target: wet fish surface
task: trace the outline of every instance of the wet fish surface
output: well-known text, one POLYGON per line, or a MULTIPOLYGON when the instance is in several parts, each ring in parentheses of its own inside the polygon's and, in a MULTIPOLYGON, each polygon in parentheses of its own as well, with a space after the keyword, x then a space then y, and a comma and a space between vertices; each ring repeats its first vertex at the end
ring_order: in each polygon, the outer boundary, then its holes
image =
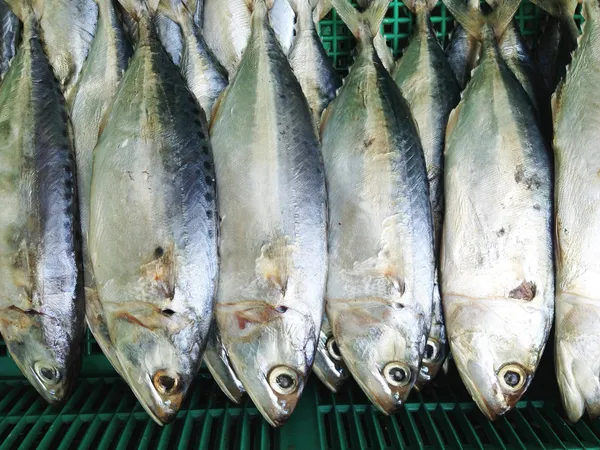
POLYGON ((448 45, 445 51, 446 56, 452 68, 461 89, 464 89, 471 77, 472 71, 477 64, 481 48, 481 43, 473 37, 457 22, 452 31, 448 45))
POLYGON ((23 37, 22 42, 0 88, 0 202, 3 206, 0 221, 0 331, 12 358, 24 375, 45 400, 53 405, 65 402, 72 390, 80 369, 84 331, 84 305, 78 251, 75 167, 71 131, 63 96, 42 48, 38 30, 39 11, 28 1, 9 0, 8 4, 23 23, 23 37))
POLYGON ((453 357, 465 386, 483 413, 491 420, 513 408, 526 391, 534 375, 548 337, 553 317, 554 293, 552 226, 552 171, 550 153, 537 120, 535 111, 525 91, 500 54, 496 39, 503 34, 518 7, 518 0, 500 1, 491 13, 484 15, 477 10, 469 9, 459 0, 445 0, 447 7, 468 32, 482 40, 482 55, 459 105, 451 114, 447 130, 445 153, 445 209, 441 261, 442 298, 447 331, 453 357))
POLYGON ((579 45, 567 70, 565 80, 560 84, 553 100, 555 165, 556 251, 557 261, 556 282, 555 367, 563 404, 570 421, 577 422, 586 410, 591 417, 600 416, 600 325, 600 301, 598 295, 598 278, 600 266, 597 256, 600 248, 598 237, 600 218, 598 177, 600 149, 598 143, 600 126, 598 97, 589 93, 596 91, 600 75, 600 7, 597 2, 584 0, 582 13, 585 19, 579 45))
POLYGON ((225 92, 214 115, 211 131, 214 153, 221 222, 220 254, 221 258, 216 314, 222 339, 234 369, 257 408, 271 425, 280 426, 287 420, 296 407, 312 365, 323 313, 327 263, 326 240, 326 192, 318 141, 307 102, 269 23, 265 0, 255 0, 253 4, 251 36, 234 79, 225 92))
POLYGON ((328 318, 339 350, 350 372, 371 401, 384 413, 392 413, 404 403, 417 378, 431 322, 435 263, 433 240, 433 227, 425 160, 417 129, 408 104, 380 59, 373 43, 389 5, 388 0, 375 0, 360 14, 347 0, 333 0, 332 4, 358 41, 358 52, 353 66, 337 96, 325 112, 322 121, 322 146, 329 199, 328 238, 330 258, 326 305, 328 318))
POLYGON ((0 0, 0 28, 1 32, 0 41, 0 81, 4 77, 10 66, 11 61, 15 55, 20 43, 21 35, 21 23, 16 15, 12 13, 12 12, 5 0, 0 0))
POLYGON ((169 423, 174 419, 199 368, 211 323, 218 268, 217 244, 218 232, 214 171, 207 126, 201 109, 177 68, 161 46, 154 23, 158 1, 120 0, 122 4, 138 23, 139 38, 133 56, 121 82, 94 154, 90 202, 89 248, 99 299, 105 314, 108 332, 121 366, 121 373, 144 408, 158 424, 169 423))
MULTIPOLYGON (((435 251, 436 259, 438 254, 442 228, 444 199, 443 192, 443 155, 446 127, 450 113, 460 100, 460 89, 452 69, 438 41, 430 20, 431 11, 436 5, 436 1, 415 0, 407 2, 407 6, 416 17, 416 27, 408 47, 405 50, 394 71, 394 78, 406 100, 409 104, 418 127, 426 162, 433 218, 435 251)), ((441 302, 436 269, 436 282, 434 287, 432 323, 417 384, 419 389, 425 386, 437 373, 443 364, 447 353, 447 347, 441 302)))

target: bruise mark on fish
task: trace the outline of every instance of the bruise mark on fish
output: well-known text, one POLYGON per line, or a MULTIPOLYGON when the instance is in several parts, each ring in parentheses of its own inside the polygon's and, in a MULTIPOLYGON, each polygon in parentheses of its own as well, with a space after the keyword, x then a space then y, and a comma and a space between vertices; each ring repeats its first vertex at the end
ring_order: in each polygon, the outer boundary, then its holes
POLYGON ((523 281, 518 287, 509 292, 509 298, 524 300, 529 301, 533 300, 536 294, 536 286, 534 282, 523 281))

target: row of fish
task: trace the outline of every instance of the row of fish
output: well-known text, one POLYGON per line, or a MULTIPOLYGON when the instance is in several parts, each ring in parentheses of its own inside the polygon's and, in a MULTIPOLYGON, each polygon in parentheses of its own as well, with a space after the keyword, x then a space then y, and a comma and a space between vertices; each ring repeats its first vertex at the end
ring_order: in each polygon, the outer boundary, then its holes
POLYGON ((85 318, 100 347, 154 420, 166 424, 174 419, 203 359, 226 395, 238 402, 246 392, 272 426, 283 425, 295 408, 311 369, 335 392, 350 373, 380 411, 391 414, 401 406, 414 386, 421 388, 438 373, 446 358, 448 340, 462 379, 483 412, 491 419, 513 407, 530 383, 547 340, 554 316, 553 188, 556 200, 556 368, 565 406, 572 421, 600 409, 597 309, 593 300, 595 167, 593 157, 595 99, 581 90, 596 78, 598 4, 584 0, 585 28, 573 61, 554 99, 555 183, 551 153, 552 119, 549 94, 563 77, 579 32, 572 18, 576 3, 538 0, 550 14, 536 66, 512 19, 520 2, 501 0, 480 9, 454 0, 445 2, 460 25, 445 55, 428 18, 435 1, 413 0, 406 3, 416 19, 415 34, 397 64, 378 31, 389 6, 388 0, 361 0, 357 9, 346 0, 133 0, 106 1, 6 0, 20 22, 0 4, 3 32, 1 51, 5 76, 0 87, 0 193, 4 207, 0 217, 2 287, 0 332, 20 369, 47 400, 58 404, 68 396, 79 368, 85 318), (317 23, 333 6, 358 41, 354 64, 342 85, 321 43, 317 23))

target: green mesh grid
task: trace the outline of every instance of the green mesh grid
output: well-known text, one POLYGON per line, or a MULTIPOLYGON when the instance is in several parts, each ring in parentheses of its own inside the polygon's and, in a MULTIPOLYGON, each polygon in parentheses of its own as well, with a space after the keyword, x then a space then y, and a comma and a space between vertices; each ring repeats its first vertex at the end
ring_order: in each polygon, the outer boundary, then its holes
MULTIPOLYGON (((28 384, 8 355, 4 344, 0 338, 0 449, 189 449, 297 450, 392 449, 561 449, 600 448, 600 420, 584 419, 575 425, 567 423, 561 408, 549 349, 527 394, 512 412, 495 422, 490 422, 479 412, 454 371, 437 379, 432 387, 421 393, 414 392, 403 409, 393 417, 384 416, 373 407, 354 382, 349 382, 339 394, 333 395, 312 376, 301 400, 289 423, 279 430, 271 429, 250 401, 237 406, 227 400, 204 369, 173 425, 161 428, 151 421, 124 382, 116 374, 87 331, 84 361, 81 378, 73 395, 62 409, 48 406, 28 384)), ((333 10, 321 23, 320 31, 326 48, 340 73, 345 73, 352 61, 351 53, 356 43, 348 30, 333 10)), ((382 27, 388 43, 396 58, 400 56, 412 33, 412 17, 401 1, 393 0, 382 27)), ((545 14, 525 0, 515 16, 524 36, 534 48, 545 14)), ((455 22, 440 3, 433 11, 431 20, 444 47, 455 22)), ((576 17, 581 24, 582 19, 578 12, 576 17)))

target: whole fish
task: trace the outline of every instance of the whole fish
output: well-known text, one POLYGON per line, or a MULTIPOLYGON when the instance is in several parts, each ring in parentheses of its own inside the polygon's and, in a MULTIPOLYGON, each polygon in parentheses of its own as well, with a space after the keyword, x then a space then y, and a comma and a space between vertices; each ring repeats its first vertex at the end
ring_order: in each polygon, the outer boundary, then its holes
POLYGON ((529 97, 500 54, 496 39, 504 33, 519 5, 519 0, 501 0, 489 15, 469 8, 459 0, 444 0, 453 15, 470 34, 483 41, 480 61, 458 107, 451 114, 447 129, 445 152, 445 210, 441 256, 441 287, 446 326, 453 358, 465 385, 482 412, 492 420, 514 407, 529 386, 543 351, 552 324, 554 299, 554 282, 552 248, 552 179, 550 154, 529 97))
POLYGON ((461 89, 464 89, 471 77, 472 71, 477 64, 481 48, 481 43, 473 37, 457 22, 451 33, 451 37, 445 52, 447 58, 461 89))
POLYGON ((554 126, 555 175, 557 280, 556 286, 555 359, 558 383, 569 420, 576 422, 581 418, 585 409, 592 418, 600 415, 600 299, 598 292, 600 267, 597 255, 600 248, 598 233, 600 229, 600 189, 598 185, 600 148, 598 148, 600 107, 596 91, 600 75, 600 6, 596 1, 583 0, 583 11, 584 18, 583 31, 564 81, 560 84, 553 100, 554 126))
MULTIPOLYGON (((446 127, 450 113, 460 100, 460 88, 450 65, 438 40, 430 20, 431 11, 437 5, 437 0, 410 0, 405 3, 416 18, 416 25, 410 42, 398 63, 393 76, 401 91, 411 108, 413 116, 418 126, 428 174, 430 199, 433 217, 435 253, 437 259, 441 237, 444 201, 443 188, 443 155, 446 127)), ((443 364, 447 354, 447 347, 437 271, 433 295, 433 305, 432 324, 416 386, 420 390, 435 376, 443 364)))
POLYGON ((104 124, 104 120, 111 105, 131 54, 131 49, 119 20, 118 13, 112 0, 96 0, 98 5, 98 20, 97 29, 91 45, 88 57, 83 66, 78 83, 74 90, 71 111, 77 167, 78 195, 82 234, 82 243, 87 323, 97 342, 117 371, 120 371, 120 366, 111 343, 103 310, 97 295, 88 244, 90 209, 90 193, 93 158, 93 152, 104 124))
POLYGON ((10 62, 15 55, 21 39, 21 23, 15 14, 13 14, 5 0, 0 0, 0 28, 1 32, 0 39, 0 81, 4 77, 10 66, 10 62))
POLYGON ((138 42, 128 68, 124 75, 94 153, 90 201, 89 249, 100 303, 105 314, 107 329, 121 368, 121 373, 150 416, 159 424, 173 421, 199 368, 211 322, 218 269, 217 239, 218 229, 213 161, 204 115, 181 75, 160 44, 154 22, 159 0, 119 0, 138 23, 138 42))
POLYGON ((549 13, 536 49, 536 58, 537 64, 550 92, 554 92, 559 82, 564 78, 566 69, 570 62, 572 53, 577 47, 577 40, 580 32, 574 19, 575 10, 578 2, 574 0, 532 0, 533 3, 549 13))
POLYGON ((377 54, 373 41, 388 8, 389 0, 374 0, 364 12, 359 12, 346 0, 332 0, 333 6, 358 41, 358 53, 353 66, 337 96, 325 112, 322 122, 322 146, 329 199, 328 236, 330 260, 326 299, 327 313, 339 351, 352 375, 373 403, 384 413, 392 413, 404 403, 417 378, 431 322, 435 264, 432 217, 425 160, 417 129, 408 104, 377 54))
POLYGON ((71 104, 73 90, 76 85, 85 60, 86 60, 96 28, 98 16, 98 7, 95 0, 42 0, 40 8, 42 8, 40 23, 42 39, 45 51, 52 66, 56 77, 60 83, 68 104, 71 104))
POLYGON ((312 366, 323 314, 327 262, 326 239, 326 191, 318 141, 307 102, 269 23, 267 12, 272 2, 253 0, 251 36, 235 77, 225 92, 214 114, 211 131, 214 152, 221 221, 220 253, 221 259, 216 314, 221 337, 233 366, 248 394, 267 421, 274 426, 281 426, 294 411, 312 366))
POLYGON ((208 120, 211 116, 213 107, 221 93, 226 87, 228 83, 226 72, 215 59, 204 40, 201 30, 194 20, 197 10, 202 8, 204 0, 199 0, 192 2, 181 0, 161 0, 161 12, 176 24, 180 30, 178 36, 172 36, 170 40, 175 41, 179 39, 182 47, 180 60, 176 62, 188 83, 188 86, 199 102, 208 120))
POLYGON ((13 359, 25 376, 46 401, 53 404, 61 403, 67 399, 73 387, 80 368, 84 328, 84 304, 78 257, 75 170, 71 131, 62 93, 43 50, 38 33, 38 19, 40 12, 33 1, 9 0, 8 4, 23 23, 23 40, 0 88, 0 202, 2 209, 0 216, 0 332, 13 359))
MULTIPOLYGON (((318 129, 322 113, 330 102, 334 99, 337 91, 342 85, 342 79, 336 72, 332 62, 324 48, 316 28, 314 15, 321 2, 317 0, 289 0, 294 11, 298 18, 296 36, 289 55, 290 64, 301 86, 313 114, 314 122, 318 129)), ((317 17, 317 22, 321 19, 317 17)))
MULTIPOLYGON (((203 34, 208 45, 219 62, 227 71, 231 80, 236 71, 249 39, 251 30, 252 0, 204 0, 203 34)), ((270 9, 269 13, 271 24, 276 31, 276 35, 286 55, 292 43, 295 17, 287 0, 268 0, 274 2, 274 6, 270 9)))

